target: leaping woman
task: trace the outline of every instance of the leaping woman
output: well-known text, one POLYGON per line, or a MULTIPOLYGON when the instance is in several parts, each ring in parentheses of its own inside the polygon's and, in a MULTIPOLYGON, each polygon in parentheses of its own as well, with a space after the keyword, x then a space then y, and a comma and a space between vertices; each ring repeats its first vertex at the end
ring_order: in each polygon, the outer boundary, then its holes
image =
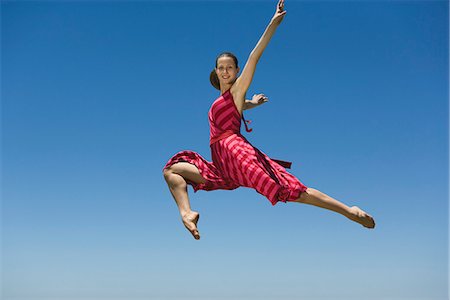
POLYGON ((275 13, 257 44, 251 53, 241 73, 236 56, 229 52, 223 52, 217 56, 214 69, 210 75, 211 84, 220 91, 220 95, 212 104, 208 114, 210 129, 210 143, 212 162, 208 161, 196 152, 189 150, 180 151, 170 158, 163 168, 163 174, 171 193, 177 204, 183 223, 196 240, 201 238, 197 227, 199 213, 191 209, 187 189, 187 184, 191 185, 195 192, 202 190, 208 191, 220 189, 231 190, 241 187, 251 187, 264 196, 274 205, 278 202, 293 202, 309 204, 334 211, 368 228, 375 228, 375 221, 371 216, 356 206, 350 207, 318 190, 306 186, 300 182, 298 178, 286 171, 292 163, 271 158, 250 143, 240 132, 242 119, 247 131, 251 131, 243 115, 243 111, 257 106, 267 102, 267 98, 262 94, 254 95, 252 100, 246 100, 245 96, 253 78, 257 63, 275 31, 282 21, 286 13, 284 9, 284 0, 279 0, 275 13))

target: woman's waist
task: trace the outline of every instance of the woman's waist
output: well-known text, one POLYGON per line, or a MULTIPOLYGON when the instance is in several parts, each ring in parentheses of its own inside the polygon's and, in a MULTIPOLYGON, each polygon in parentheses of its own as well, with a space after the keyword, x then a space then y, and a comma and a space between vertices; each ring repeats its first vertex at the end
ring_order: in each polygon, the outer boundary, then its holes
POLYGON ((234 134, 241 136, 243 135, 238 131, 228 130, 226 130, 221 133, 210 138, 210 145, 211 145, 216 142, 220 140, 224 139, 234 134))

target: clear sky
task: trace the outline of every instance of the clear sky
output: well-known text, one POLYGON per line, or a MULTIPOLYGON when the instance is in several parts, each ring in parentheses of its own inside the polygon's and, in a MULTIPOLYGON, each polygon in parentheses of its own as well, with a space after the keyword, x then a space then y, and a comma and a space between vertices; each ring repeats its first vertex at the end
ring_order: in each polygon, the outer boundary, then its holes
POLYGON ((366 229, 333 212, 295 203, 280 203, 275 206, 254 190, 245 187, 230 191, 195 192, 188 186, 192 207, 200 213, 199 229, 202 239, 196 242, 182 224, 175 203, 163 178, 162 167, 179 150, 191 149, 211 161, 207 112, 219 93, 208 82, 216 55, 223 51, 234 51, 242 67, 275 11, 276 1, 1 1, 2 193, 2 269, 3 299, 196 299, 447 299, 448 279, 448 112, 448 49, 448 1, 285 1, 287 14, 261 58, 247 96, 265 92, 270 102, 244 113, 252 122, 253 133, 242 132, 254 145, 272 157, 294 162, 290 171, 306 185, 322 191, 350 205, 358 205, 376 218, 376 230, 366 229))

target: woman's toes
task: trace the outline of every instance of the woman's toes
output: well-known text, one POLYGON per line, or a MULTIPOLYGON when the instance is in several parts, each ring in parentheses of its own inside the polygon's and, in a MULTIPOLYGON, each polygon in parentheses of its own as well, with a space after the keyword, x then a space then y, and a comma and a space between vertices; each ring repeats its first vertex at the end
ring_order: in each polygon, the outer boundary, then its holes
POLYGON ((359 223, 365 227, 368 228, 374 228, 375 226, 375 222, 372 216, 371 216, 362 210, 358 207, 356 206, 351 207, 353 215, 352 220, 353 220, 359 223))
POLYGON ((184 215, 182 218, 183 223, 188 230, 190 231, 194 238, 198 240, 200 239, 200 235, 196 225, 198 221, 199 217, 199 214, 196 212, 191 212, 191 213, 184 215))
POLYGON ((183 222, 185 226, 191 233, 196 240, 200 239, 200 235, 199 232, 196 227, 194 223, 192 222, 187 221, 183 221, 183 222))
POLYGON ((193 233, 194 238, 198 240, 200 239, 200 235, 198 231, 199 230, 194 230, 193 233))
POLYGON ((375 222, 372 216, 368 215, 368 226, 365 226, 369 228, 374 228, 375 226, 375 222))

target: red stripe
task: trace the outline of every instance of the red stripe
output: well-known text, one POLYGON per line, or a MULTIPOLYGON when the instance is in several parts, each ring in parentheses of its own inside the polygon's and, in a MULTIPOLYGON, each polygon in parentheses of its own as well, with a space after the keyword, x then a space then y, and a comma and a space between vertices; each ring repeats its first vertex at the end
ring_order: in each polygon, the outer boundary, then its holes
POLYGON ((225 128, 227 128, 231 127, 232 124, 233 126, 233 119, 229 118, 231 119, 226 119, 228 120, 224 121, 223 127, 225 128))
POLYGON ((263 176, 261 176, 256 182, 256 186, 259 187, 265 186, 265 184, 267 181, 267 177, 263 176))
POLYGON ((216 119, 216 124, 222 128, 229 128, 223 123, 225 122, 235 118, 235 112, 231 111, 232 110, 227 110, 216 119))
POLYGON ((224 117, 224 115, 228 115, 232 113, 233 113, 230 106, 225 104, 217 110, 216 115, 215 121, 217 124, 221 124, 220 123, 224 117))
POLYGON ((280 186, 275 183, 273 184, 272 184, 267 192, 266 196, 267 195, 268 195, 270 200, 274 198, 276 194, 280 187, 280 186))

